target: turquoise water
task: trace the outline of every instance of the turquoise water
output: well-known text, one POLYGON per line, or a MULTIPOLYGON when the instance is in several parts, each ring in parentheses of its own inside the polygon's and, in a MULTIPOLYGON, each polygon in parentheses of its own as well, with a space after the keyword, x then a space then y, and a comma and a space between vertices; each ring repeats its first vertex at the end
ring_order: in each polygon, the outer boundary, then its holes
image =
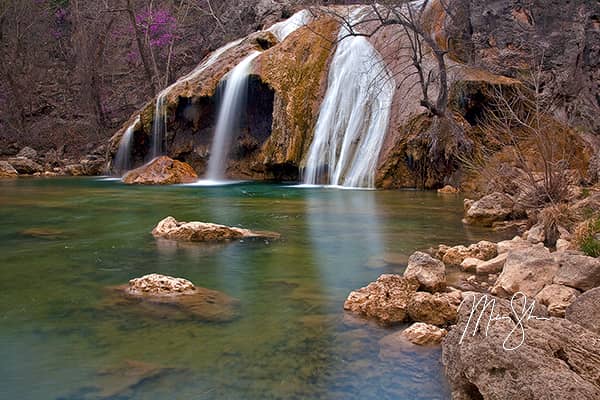
POLYGON ((243 184, 221 187, 129 187, 116 182, 87 178, 25 179, 0 181, 0 399, 446 399, 450 397, 441 369, 439 349, 408 348, 393 359, 379 356, 379 339, 393 332, 345 314, 342 307, 348 292, 376 279, 382 273, 403 271, 405 260, 413 251, 441 243, 469 243, 483 238, 486 232, 465 230, 461 223, 462 201, 457 197, 410 191, 392 192, 296 188, 282 185, 243 184), (153 272, 187 278, 199 286, 220 290, 241 300, 240 317, 228 323, 206 323, 174 313, 161 315, 115 304, 107 287, 126 283, 129 279, 153 272), (198 220, 280 232, 282 240, 234 242, 226 245, 178 244, 156 241, 149 232, 167 214, 181 220, 198 220))

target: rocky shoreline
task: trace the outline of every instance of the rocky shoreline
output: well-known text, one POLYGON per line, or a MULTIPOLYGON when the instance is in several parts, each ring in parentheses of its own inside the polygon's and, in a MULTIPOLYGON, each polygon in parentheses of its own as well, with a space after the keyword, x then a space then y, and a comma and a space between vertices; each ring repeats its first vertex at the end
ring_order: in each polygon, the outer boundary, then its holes
MULTIPOLYGON (((381 341, 381 351, 393 353, 408 345, 441 345, 444 370, 451 386, 453 399, 499 399, 508 398, 531 399, 600 399, 600 259, 577 250, 577 235, 561 227, 554 246, 549 246, 544 225, 537 221, 528 230, 512 239, 495 243, 484 241, 466 246, 441 246, 426 253, 416 252, 410 257, 403 275, 382 275, 374 282, 349 294, 343 309, 390 327, 411 323, 407 328, 392 333, 381 341), (472 274, 464 280, 452 280, 453 272, 458 270, 472 274)), ((493 200, 498 194, 477 202, 466 200, 466 223, 478 223, 488 226, 495 222, 505 222, 513 212, 514 205, 493 200)), ((583 200, 588 204, 598 201, 599 195, 595 193, 583 200)), ((581 200, 571 207, 582 207, 581 200)))

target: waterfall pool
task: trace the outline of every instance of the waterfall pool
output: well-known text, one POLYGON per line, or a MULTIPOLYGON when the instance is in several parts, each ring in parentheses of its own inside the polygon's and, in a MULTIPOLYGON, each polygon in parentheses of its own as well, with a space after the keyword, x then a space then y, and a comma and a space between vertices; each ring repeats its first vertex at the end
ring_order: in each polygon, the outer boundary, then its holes
POLYGON ((450 395, 442 372, 439 348, 408 348, 391 357, 380 353, 379 339, 394 332, 344 313, 342 305, 349 292, 376 279, 381 273, 401 273, 411 252, 441 243, 459 244, 493 237, 489 231, 467 230, 461 223, 462 199, 417 191, 353 191, 252 183, 213 187, 188 186, 130 187, 115 181, 87 178, 2 180, 0 184, 0 398, 5 399, 395 399, 448 399, 450 395), (208 323, 174 315, 159 316, 113 304, 106 288, 152 272, 187 278, 197 285, 222 291, 241 300, 240 317, 228 323, 208 323), (224 245, 178 244, 157 241, 149 233, 158 221, 170 214, 180 220, 197 220, 279 232, 283 238, 278 241, 243 241, 224 245))

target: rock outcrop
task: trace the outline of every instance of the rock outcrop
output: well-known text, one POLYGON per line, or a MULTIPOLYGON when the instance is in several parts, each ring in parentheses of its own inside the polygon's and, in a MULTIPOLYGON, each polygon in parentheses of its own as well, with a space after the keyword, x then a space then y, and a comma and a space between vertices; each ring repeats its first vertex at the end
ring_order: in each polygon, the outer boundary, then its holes
POLYGON ((376 320, 380 323, 386 325, 392 325, 404 322, 408 316, 408 304, 419 286, 419 282, 415 278, 410 279, 399 275, 385 274, 379 277, 376 281, 371 283, 367 286, 350 293, 344 304, 344 309, 376 320))
POLYGON ((143 166, 128 172, 122 179, 123 183, 130 184, 165 185, 174 184, 191 183, 198 180, 198 176, 191 166, 183 162, 171 159, 165 156, 161 156, 154 159, 143 166))
POLYGON ((210 223, 198 222, 188 222, 178 221, 174 218, 169 216, 159 222, 152 232, 154 237, 172 240, 194 242, 218 242, 236 240, 247 238, 258 238, 275 239, 279 238, 279 234, 274 232, 262 231, 256 231, 210 223))
POLYGON ((408 265, 404 273, 404 277, 408 279, 416 279, 419 283, 421 289, 433 292, 438 291, 444 288, 446 284, 445 269, 444 263, 435 259, 426 253, 416 252, 408 259, 408 265))
MULTIPOLYGON (((600 398, 600 337, 583 327, 564 319, 540 320, 533 318, 523 322, 523 336, 519 328, 512 333, 516 323, 510 318, 494 319, 490 316, 508 316, 513 315, 508 301, 495 298, 495 308, 478 306, 476 316, 482 315, 480 330, 475 328, 475 318, 470 319, 473 302, 472 298, 466 300, 460 310, 457 324, 444 339, 442 360, 451 388, 453 399, 473 400, 478 399, 556 399, 575 400, 600 398)), ((542 308, 536 307, 531 316, 544 317, 542 308)))
POLYGON ((204 321, 217 322, 224 322, 232 320, 238 316, 239 301, 221 292, 196 286, 187 280, 158 274, 150 274, 140 278, 132 279, 128 285, 119 286, 112 289, 119 295, 120 300, 115 302, 114 306, 135 306, 141 303, 149 306, 140 309, 151 314, 167 315, 176 311, 190 317, 204 321))

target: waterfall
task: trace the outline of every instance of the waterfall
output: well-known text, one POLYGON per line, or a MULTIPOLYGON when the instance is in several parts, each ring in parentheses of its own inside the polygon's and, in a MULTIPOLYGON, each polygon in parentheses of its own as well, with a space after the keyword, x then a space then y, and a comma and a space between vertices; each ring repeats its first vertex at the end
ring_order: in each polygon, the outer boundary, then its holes
MULTIPOLYGON (((393 79, 389 76, 381 56, 364 37, 350 36, 347 27, 343 26, 340 30, 337 47, 329 70, 327 90, 320 111, 303 173, 305 184, 321 184, 326 178, 326 183, 337 186, 374 188, 375 173, 379 156, 388 125, 395 86, 393 79)), ((353 23, 359 22, 357 15, 363 11, 360 7, 354 11, 350 17, 353 23)))
POLYGON ((312 17, 311 13, 307 10, 303 10, 296 13, 286 20, 276 23, 270 27, 267 31, 272 33, 275 35, 279 42, 283 42, 290 34, 301 27, 307 25, 311 21, 312 17))
POLYGON ((154 114, 153 123, 153 134, 151 154, 153 158, 165 153, 164 142, 167 132, 167 115, 165 105, 166 98, 173 88, 182 83, 192 80, 216 62, 223 53, 232 48, 240 44, 243 40, 243 38, 229 43, 213 52, 201 63, 193 70, 160 92, 157 97, 154 114))
POLYGON ((120 141, 118 150, 114 159, 113 171, 121 176, 126 172, 131 169, 131 148, 133 140, 133 134, 136 126, 140 121, 140 115, 135 120, 126 130, 122 136, 120 141))
POLYGON ((262 53, 254 51, 244 59, 223 78, 225 86, 222 99, 219 108, 219 113, 209 159, 207 174, 207 179, 215 181, 224 178, 226 160, 235 131, 238 127, 241 115, 244 111, 244 107, 246 104, 246 98, 248 82, 248 77, 250 73, 253 60, 262 53))

